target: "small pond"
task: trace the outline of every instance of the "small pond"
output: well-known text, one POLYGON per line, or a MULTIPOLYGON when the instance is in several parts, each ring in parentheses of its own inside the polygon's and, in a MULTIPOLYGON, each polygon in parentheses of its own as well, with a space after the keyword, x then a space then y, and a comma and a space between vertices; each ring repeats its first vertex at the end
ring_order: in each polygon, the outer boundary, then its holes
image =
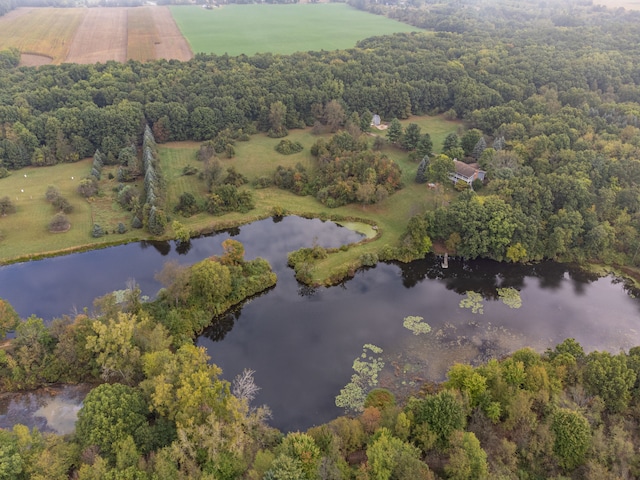
POLYGON ((353 361, 366 343, 382 347, 385 365, 379 383, 408 393, 425 380, 443 380, 447 367, 455 361, 478 363, 528 345, 540 351, 573 336, 588 350, 605 349, 616 352, 640 344, 640 304, 615 277, 600 278, 551 261, 535 265, 513 265, 494 262, 449 259, 449 268, 443 269, 441 259, 433 256, 407 264, 383 264, 358 272, 354 278, 337 287, 312 289, 299 284, 286 264, 287 252, 316 243, 329 248, 360 240, 360 235, 329 222, 287 217, 278 222, 268 219, 232 231, 192 240, 190 251, 179 253, 171 243, 133 244, 0 268, 0 297, 8 299, 23 317, 32 313, 48 319, 91 305, 92 299, 113 290, 122 288, 130 277, 140 284, 144 294, 154 296, 160 285, 152 278, 170 258, 189 264, 211 255, 222 253, 221 241, 232 236, 244 244, 248 260, 260 256, 269 261, 278 275, 278 286, 253 299, 213 323, 197 340, 224 371, 223 377, 231 380, 245 368, 254 369, 256 382, 262 388, 254 403, 269 405, 273 412, 272 424, 284 430, 302 430, 341 414, 333 399, 351 378, 353 361), (406 316, 420 316, 433 328, 429 334, 415 335, 402 325, 406 316), (467 292, 480 293, 480 299, 470 298, 467 292), (509 292, 511 296, 503 300, 498 291, 509 292))

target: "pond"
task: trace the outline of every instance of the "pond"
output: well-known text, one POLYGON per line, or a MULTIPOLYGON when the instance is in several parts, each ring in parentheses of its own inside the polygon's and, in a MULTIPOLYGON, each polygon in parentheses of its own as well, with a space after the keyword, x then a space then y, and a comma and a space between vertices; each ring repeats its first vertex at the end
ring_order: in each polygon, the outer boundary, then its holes
POLYGON ((330 420, 343 412, 335 406, 334 398, 351 378, 353 360, 361 354, 366 343, 382 347, 385 367, 380 376, 380 384, 407 393, 426 380, 442 380, 453 361, 478 363, 528 345, 541 352, 568 337, 575 337, 587 350, 606 349, 615 352, 640 344, 640 304, 615 277, 600 278, 552 261, 534 265, 512 265, 493 262, 449 259, 449 268, 443 268, 441 259, 433 256, 408 264, 383 264, 358 272, 354 278, 337 287, 313 289, 300 285, 286 266, 287 252, 316 243, 329 248, 361 239, 358 234, 329 222, 288 217, 279 222, 264 220, 233 231, 193 240, 189 253, 181 256, 171 244, 134 244, 0 268, 0 297, 9 300, 23 317, 33 312, 48 319, 90 305, 92 298, 122 287, 129 278, 135 278, 146 295, 153 296, 159 287, 153 276, 172 257, 189 264, 222 251, 220 243, 231 235, 245 245, 247 259, 261 256, 269 261, 278 275, 278 285, 217 320, 197 339, 230 381, 245 368, 254 369, 256 383, 262 388, 254 403, 269 405, 273 412, 272 424, 286 431, 302 429, 330 420), (433 328, 429 334, 416 335, 402 324, 406 316, 420 316, 433 328), (466 292, 480 293, 475 299, 466 292))

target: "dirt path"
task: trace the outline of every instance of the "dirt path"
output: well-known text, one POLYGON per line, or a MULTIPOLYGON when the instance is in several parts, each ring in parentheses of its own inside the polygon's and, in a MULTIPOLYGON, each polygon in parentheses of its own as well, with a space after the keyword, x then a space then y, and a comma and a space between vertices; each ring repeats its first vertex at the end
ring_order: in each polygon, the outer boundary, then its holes
POLYGON ((176 59, 182 61, 187 61, 193 57, 189 44, 182 35, 175 22, 168 7, 164 6, 150 8, 159 37, 155 46, 156 59, 176 59))
POLYGON ((75 35, 65 62, 84 64, 89 64, 111 60, 122 62, 127 61, 127 8, 111 7, 109 8, 93 8, 89 9, 75 35))

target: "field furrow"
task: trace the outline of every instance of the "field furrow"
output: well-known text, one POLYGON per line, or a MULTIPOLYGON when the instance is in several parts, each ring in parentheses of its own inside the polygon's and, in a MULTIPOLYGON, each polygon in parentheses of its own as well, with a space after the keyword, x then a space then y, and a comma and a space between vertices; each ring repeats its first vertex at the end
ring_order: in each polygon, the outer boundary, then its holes
POLYGON ((156 27, 152 13, 155 7, 140 7, 127 10, 127 59, 140 61, 142 62, 156 59, 155 48, 155 44, 159 42, 158 31, 156 27))
POLYGON ((127 61, 127 8, 113 7, 111 8, 94 8, 86 10, 86 14, 73 39, 66 61, 70 63, 89 64, 112 60, 123 62, 127 61))
POLYGON ((186 61, 192 58, 193 56, 190 46, 180 31, 168 7, 164 6, 150 9, 158 36, 155 45, 155 58, 174 59, 182 61, 186 61))

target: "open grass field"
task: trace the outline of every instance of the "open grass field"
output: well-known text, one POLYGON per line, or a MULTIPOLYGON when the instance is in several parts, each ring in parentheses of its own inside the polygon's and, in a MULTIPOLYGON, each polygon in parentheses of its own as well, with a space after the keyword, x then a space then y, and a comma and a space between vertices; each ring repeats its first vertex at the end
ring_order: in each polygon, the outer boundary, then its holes
MULTIPOLYGON (((248 185, 242 188, 252 188, 256 201, 256 208, 247 214, 233 213, 218 217, 212 217, 203 213, 188 218, 174 217, 193 231, 217 229, 234 224, 244 223, 269 216, 275 206, 291 214, 302 214, 323 217, 336 216, 365 219, 377 225, 380 236, 374 241, 358 245, 344 252, 330 256, 318 264, 314 276, 315 280, 322 283, 336 271, 348 264, 357 262, 362 253, 377 252, 385 245, 396 245, 404 232, 408 221, 413 215, 436 207, 449 200, 453 194, 453 189, 447 185, 435 190, 430 190, 414 181, 418 163, 409 161, 407 153, 391 146, 386 146, 383 152, 398 163, 402 170, 403 189, 395 193, 382 203, 374 205, 353 204, 333 209, 327 208, 311 196, 301 197, 277 188, 254 189, 248 185)), ((293 155, 282 155, 273 150, 279 139, 270 138, 263 134, 254 135, 249 142, 240 142, 235 145, 236 155, 233 159, 221 159, 224 169, 232 165, 241 173, 248 177, 250 183, 260 176, 272 174, 278 165, 294 166, 299 162, 309 169, 313 168, 314 160, 310 153, 310 148, 320 136, 312 134, 310 129, 291 131, 286 138, 302 143, 305 150, 293 155)), ((204 183, 195 176, 182 176, 181 171, 187 164, 202 169, 202 164, 196 160, 197 143, 177 143, 161 146, 162 170, 168 185, 168 211, 172 210, 182 193, 190 192, 202 200, 206 194, 204 183)), ((440 151, 444 137, 460 130, 460 122, 446 121, 442 116, 434 117, 414 117, 401 122, 405 126, 409 123, 417 123, 433 137, 435 150, 440 151)), ((320 135, 328 138, 330 134, 320 135)))
POLYGON ((37 168, 33 167, 21 169, 8 177, 0 180, 0 191, 2 196, 8 195, 17 209, 16 213, 0 218, 0 231, 4 237, 0 244, 0 264, 19 257, 38 256, 44 254, 98 246, 105 243, 135 238, 133 232, 123 235, 109 235, 96 239, 91 237, 92 223, 97 222, 106 227, 114 228, 119 218, 124 218, 127 226, 130 215, 113 209, 113 204, 109 195, 97 198, 91 202, 87 201, 76 192, 79 181, 88 174, 91 168, 91 160, 87 159, 76 163, 37 168), (63 233, 49 233, 47 227, 56 212, 52 206, 45 200, 45 193, 49 185, 55 185, 64 197, 68 199, 74 209, 68 216, 71 223, 71 229, 63 233))
POLYGON ((376 35, 415 31, 420 29, 384 17, 357 10, 345 4, 331 3, 332 4, 246 5, 227 5, 209 11, 197 6, 171 6, 171 11, 181 31, 188 41, 194 53, 208 53, 236 55, 243 54, 251 55, 260 52, 288 54, 299 51, 344 49, 354 47, 357 41, 376 35))
MULTIPOLYGON (((235 147, 236 155, 233 159, 220 158, 223 168, 233 166, 241 173, 248 177, 250 184, 242 187, 253 191, 257 207, 247 214, 232 213, 217 217, 203 213, 187 218, 174 214, 173 209, 182 193, 189 192, 203 202, 207 192, 204 182, 195 175, 182 176, 183 168, 188 165, 202 170, 202 163, 195 158, 200 144, 196 142, 169 143, 159 146, 161 167, 167 183, 166 212, 194 232, 209 231, 247 223, 270 216, 276 207, 292 214, 301 214, 327 218, 333 216, 364 219, 378 226, 379 238, 328 257, 318 265, 313 278, 321 283, 337 270, 357 261, 362 253, 379 251, 385 245, 396 245, 402 235, 411 216, 441 204, 453 196, 453 190, 448 186, 435 191, 414 182, 417 163, 409 161, 407 153, 388 145, 382 151, 401 165, 404 188, 380 204, 363 206, 354 204, 334 209, 327 208, 311 196, 301 197, 277 188, 255 189, 250 182, 263 175, 271 176, 278 165, 295 166, 299 161, 311 171, 315 163, 309 148, 321 137, 329 138, 329 134, 315 135, 308 129, 291 131, 287 138, 302 143, 305 150, 293 155, 281 155, 273 149, 279 141, 262 134, 252 136, 250 142, 238 142, 235 147)), ((120 221, 129 228, 131 214, 122 210, 115 201, 113 190, 117 182, 108 178, 108 172, 115 173, 116 166, 104 167, 99 196, 87 201, 76 192, 78 181, 89 173, 91 160, 87 159, 80 162, 47 167, 23 169, 0 181, 0 191, 11 198, 18 210, 15 214, 0 218, 0 231, 5 237, 0 243, 0 264, 20 258, 92 248, 109 243, 132 241, 147 235, 141 230, 130 230, 122 235, 113 233, 120 221), (44 196, 48 185, 55 185, 74 207, 74 211, 69 217, 73 226, 68 232, 55 234, 47 232, 47 226, 55 212, 44 196), (99 223, 109 234, 97 239, 90 236, 93 223, 99 223)), ((441 117, 414 117, 402 122, 405 126, 411 122, 419 124, 432 135, 436 151, 440 150, 444 136, 460 129, 459 123, 446 120, 441 117)), ((172 232, 169 227, 166 235, 171 238, 172 232)))
MULTIPOLYGON (((71 8, 67 9, 43 8, 19 8, 0 18, 0 50, 14 47, 27 54, 40 56, 54 63, 62 63, 66 58, 76 31, 82 20, 86 9, 71 8)), ((44 63, 41 58, 39 63, 44 63)))
POLYGON ((58 64, 62 62, 88 64, 113 60, 123 62, 129 59, 144 61, 162 58, 166 59, 189 60, 192 56, 189 45, 180 32, 168 8, 161 6, 146 7, 80 8, 19 8, 0 18, 0 49, 14 47, 22 51, 22 65, 34 66, 50 63, 58 64))

